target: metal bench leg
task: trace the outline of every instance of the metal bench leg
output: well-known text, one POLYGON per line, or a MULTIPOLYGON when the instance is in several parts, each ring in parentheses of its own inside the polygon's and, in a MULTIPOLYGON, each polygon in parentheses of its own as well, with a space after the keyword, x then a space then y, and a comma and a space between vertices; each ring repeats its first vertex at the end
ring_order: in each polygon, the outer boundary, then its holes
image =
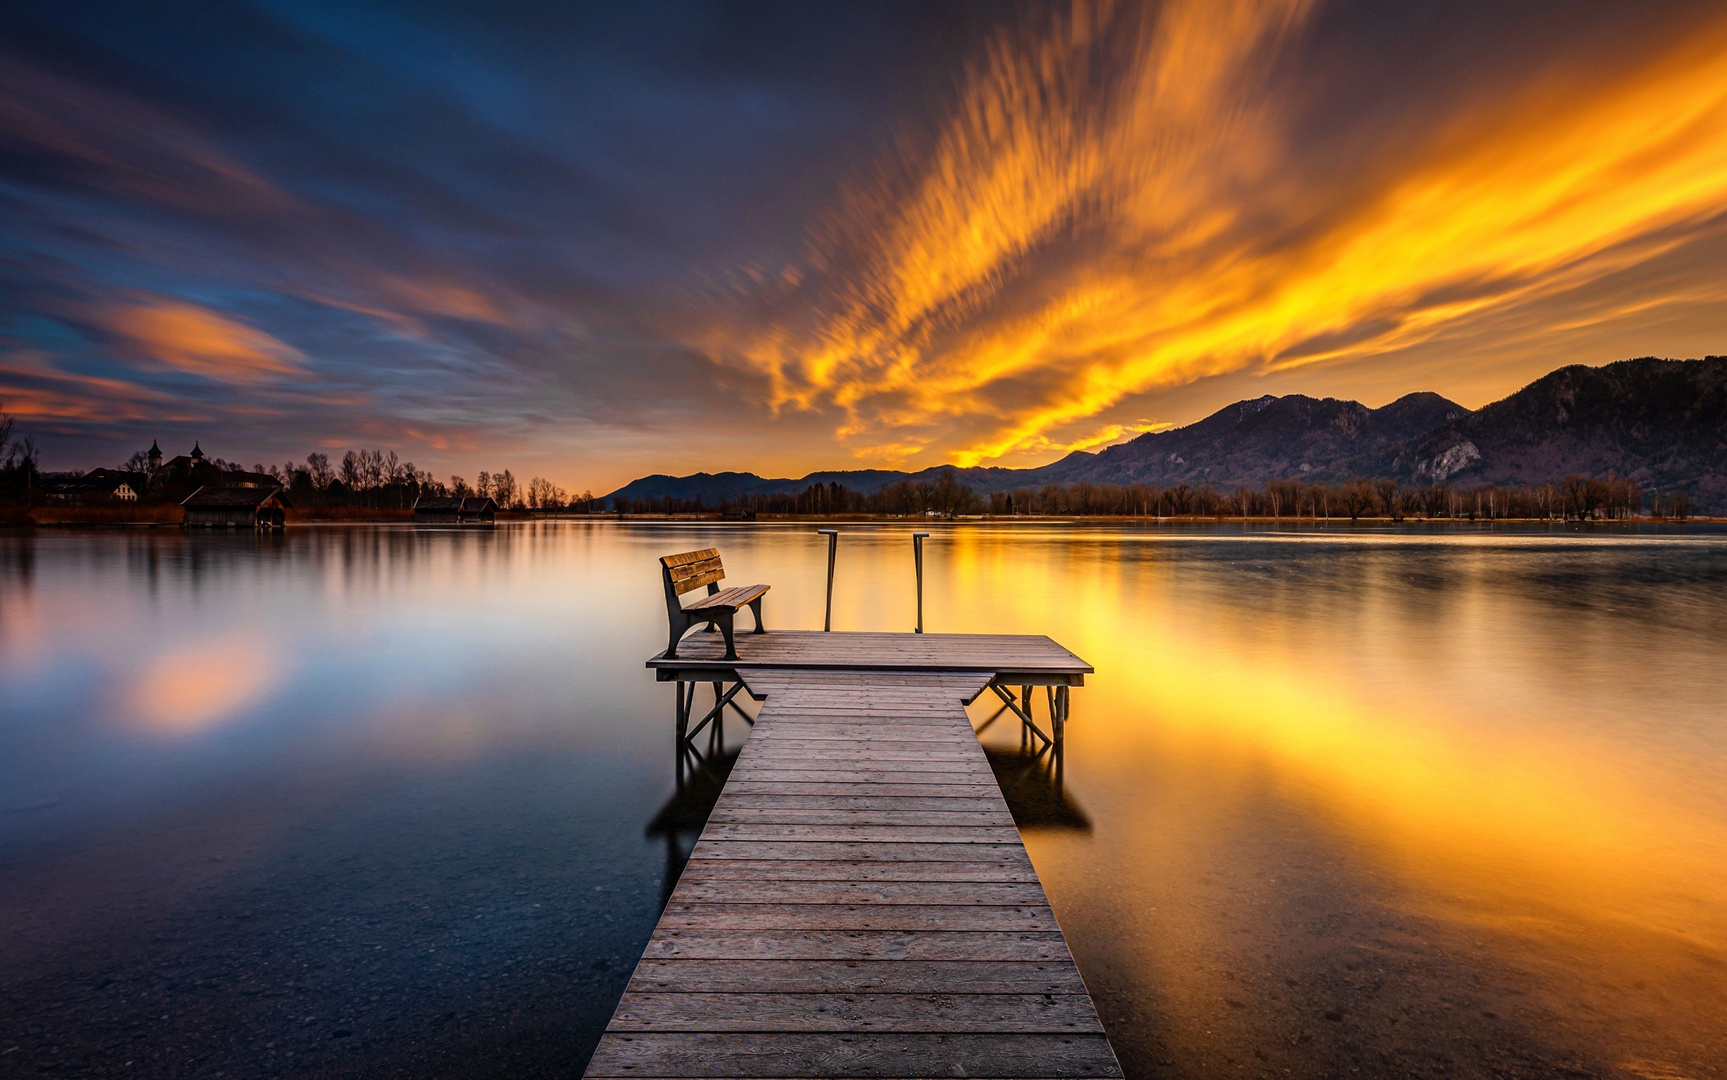
POLYGON ((762 597, 759 597, 749 603, 755 622, 755 628, 753 633, 760 634, 765 633, 762 616, 762 597))
POLYGON ((738 656, 736 651, 734 637, 734 612, 726 611, 717 620, 726 645, 725 660, 737 660, 738 656))
POLYGON ((677 647, 684 634, 689 629, 689 624, 686 620, 680 625, 678 621, 673 621, 670 627, 668 647, 666 653, 666 659, 677 659, 677 647))

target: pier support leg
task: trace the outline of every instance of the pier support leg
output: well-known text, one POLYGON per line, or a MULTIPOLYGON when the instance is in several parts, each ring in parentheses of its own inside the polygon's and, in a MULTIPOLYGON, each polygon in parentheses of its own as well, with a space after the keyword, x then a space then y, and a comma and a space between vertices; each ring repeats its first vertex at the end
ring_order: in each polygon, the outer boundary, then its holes
POLYGON ((700 719, 691 723, 697 683, 680 681, 674 684, 677 689, 677 730, 680 747, 693 745, 694 738, 710 724, 714 725, 709 737, 723 741, 723 717, 728 707, 735 709, 749 722, 753 724, 753 720, 734 699, 745 687, 740 679, 729 683, 717 681, 711 682, 715 696, 715 704, 700 719))

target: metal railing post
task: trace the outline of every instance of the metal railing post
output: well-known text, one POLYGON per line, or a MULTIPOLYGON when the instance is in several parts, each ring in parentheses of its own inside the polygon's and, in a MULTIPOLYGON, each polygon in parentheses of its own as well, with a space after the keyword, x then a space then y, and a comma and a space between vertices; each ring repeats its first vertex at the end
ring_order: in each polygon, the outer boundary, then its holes
POLYGON ((925 532, 916 532, 912 534, 914 545, 914 558, 916 573, 916 602, 917 618, 915 632, 919 634, 923 633, 923 540, 931 534, 925 532))
POLYGON ((838 533, 836 529, 818 529, 817 532, 828 537, 827 581, 826 592, 826 602, 824 620, 824 632, 831 632, 832 597, 838 533))

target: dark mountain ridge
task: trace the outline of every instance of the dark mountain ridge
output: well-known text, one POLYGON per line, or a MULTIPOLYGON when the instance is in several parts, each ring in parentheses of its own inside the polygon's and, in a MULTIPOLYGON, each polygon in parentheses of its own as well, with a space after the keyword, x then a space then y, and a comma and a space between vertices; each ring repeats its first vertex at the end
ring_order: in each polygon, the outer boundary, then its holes
POLYGON ((931 482, 945 474, 981 493, 1075 483, 1209 486, 1223 492, 1289 478, 1334 484, 1357 477, 1394 479, 1403 484, 1539 484, 1571 474, 1602 475, 1612 471, 1656 490, 1685 490, 1700 509, 1727 509, 1727 356, 1695 360, 1633 359, 1597 367, 1574 365, 1555 370, 1509 396, 1473 412, 1434 393, 1412 393, 1375 410, 1351 400, 1269 395, 1232 404, 1188 426, 1144 435, 1095 453, 1076 452, 1046 466, 1028 469, 936 467, 915 472, 887 470, 829 470, 794 479, 733 472, 640 478, 606 497, 696 499, 711 507, 742 496, 795 493, 815 484, 838 484, 868 495, 900 481, 931 482))
POLYGON ((1611 472, 1660 490, 1686 490, 1701 506, 1727 506, 1727 356, 1698 360, 1632 359, 1598 367, 1572 365, 1551 372, 1512 395, 1426 433, 1373 472, 1411 483, 1508 484, 1538 483, 1570 474, 1600 475, 1611 472))

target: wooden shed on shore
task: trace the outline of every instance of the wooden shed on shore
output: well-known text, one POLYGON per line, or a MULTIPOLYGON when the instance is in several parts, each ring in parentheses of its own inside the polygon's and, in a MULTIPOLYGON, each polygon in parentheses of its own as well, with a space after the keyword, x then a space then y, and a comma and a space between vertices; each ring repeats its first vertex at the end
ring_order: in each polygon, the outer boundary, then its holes
POLYGON ((415 523, 457 523, 460 519, 462 499, 453 497, 420 496, 412 507, 415 523))
POLYGON ((437 497, 423 496, 416 500, 413 510, 416 523, 466 524, 471 523, 493 523, 497 504, 492 499, 483 497, 437 497))
POLYGON ((461 518, 464 522, 493 523, 498 506, 491 497, 469 497, 462 500, 461 518))
POLYGON ((185 527, 209 527, 282 529, 285 524, 285 510, 291 506, 280 488, 256 487, 205 487, 200 488, 182 502, 185 527))

